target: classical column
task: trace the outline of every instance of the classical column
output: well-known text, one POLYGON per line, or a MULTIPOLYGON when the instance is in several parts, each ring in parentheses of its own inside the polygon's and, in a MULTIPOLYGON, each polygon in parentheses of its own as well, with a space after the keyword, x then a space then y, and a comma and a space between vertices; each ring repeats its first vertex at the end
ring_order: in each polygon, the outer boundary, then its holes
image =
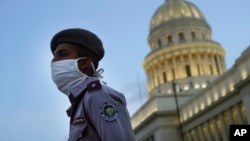
POLYGON ((200 140, 203 141, 205 140, 203 131, 202 130, 201 124, 199 127, 198 125, 198 129, 200 136, 200 140))
POLYGON ((211 57, 212 62, 213 66, 212 64, 213 68, 212 66, 214 74, 214 75, 218 75, 217 68, 214 57, 214 54, 212 54, 211 57))
POLYGON ((203 75, 203 71, 202 64, 200 56, 199 51, 197 51, 197 55, 198 65, 200 73, 200 75, 203 75))
POLYGON ((211 119, 212 123, 212 124, 214 128, 215 141, 220 141, 219 136, 219 131, 214 118, 211 119))
POLYGON ((174 75, 174 78, 177 79, 178 79, 177 69, 176 62, 174 54, 172 57, 172 61, 173 65, 172 63, 173 67, 174 73, 173 71, 174 75))
POLYGON ((219 54, 217 54, 216 57, 219 69, 219 74, 222 74, 224 72, 222 68, 221 60, 219 54))
POLYGON ((242 114, 240 108, 238 104, 236 104, 235 107, 238 120, 239 123, 237 124, 243 124, 243 119, 242 114))
MULTIPOLYGON (((247 119, 248 124, 250 124, 250 101, 249 103, 250 99, 250 94, 249 93, 247 94, 242 97, 243 105, 245 106, 247 119)), ((241 91, 242 94, 244 91, 241 91)))
POLYGON ((210 63, 208 59, 208 55, 206 51, 205 53, 205 57, 206 65, 207 70, 206 68, 207 71, 206 71, 208 75, 211 75, 210 67, 210 63))
POLYGON ((221 130, 223 131, 221 131, 223 139, 223 141, 228 141, 229 140, 227 132, 226 128, 227 129, 225 125, 225 123, 222 115, 220 113, 219 118, 219 119, 221 126, 221 130))
POLYGON ((151 85, 150 74, 149 69, 146 69, 147 82, 148 86, 147 84, 148 88, 149 92, 151 89, 151 85))
POLYGON ((162 84, 163 82, 163 72, 162 74, 163 70, 162 72, 162 67, 160 62, 158 62, 158 69, 159 83, 162 84))
POLYGON ((166 57, 165 63, 166 77, 166 81, 168 81, 168 74, 172 71, 170 71, 167 58, 166 57))
POLYGON ((186 133, 186 137, 187 141, 192 141, 191 136, 190 138, 190 133, 188 133, 190 132, 186 133))
POLYGON ((149 69, 150 82, 151 90, 155 87, 154 77, 153 74, 154 76, 152 67, 150 68, 149 69))
POLYGON ((232 124, 233 124, 233 117, 231 112, 229 108, 227 111, 226 109, 226 113, 228 117, 229 125, 232 124))
POLYGON ((192 56, 191 52, 188 54, 190 66, 191 71, 191 75, 194 76, 194 68, 196 68, 193 64, 192 56))
POLYGON ((153 86, 154 89, 157 85, 156 83, 156 79, 155 72, 153 64, 151 68, 152 70, 152 80, 154 88, 153 86))
POLYGON ((195 129, 193 129, 194 135, 194 141, 199 141, 198 138, 197 133, 195 129))
POLYGON ((186 77, 187 75, 187 73, 185 67, 185 62, 183 56, 183 55, 180 51, 180 56, 182 67, 183 73, 183 77, 186 77))
POLYGON ((205 126, 207 130, 207 139, 208 141, 212 141, 212 139, 211 132, 209 127, 208 122, 205 122, 205 126))
POLYGON ((158 86, 159 85, 157 79, 157 72, 156 67, 152 67, 153 71, 154 79, 155 86, 158 86))

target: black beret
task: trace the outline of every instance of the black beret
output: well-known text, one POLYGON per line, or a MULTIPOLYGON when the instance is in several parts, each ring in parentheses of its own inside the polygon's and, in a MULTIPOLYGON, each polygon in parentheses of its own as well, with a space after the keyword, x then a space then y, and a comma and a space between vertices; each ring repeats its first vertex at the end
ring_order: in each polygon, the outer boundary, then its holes
POLYGON ((102 42, 97 35, 85 29, 77 28, 72 28, 68 29, 65 29, 55 34, 51 41, 51 50, 53 54, 57 46, 58 45, 62 43, 67 43, 74 44, 87 49, 96 55, 96 56, 99 62, 103 57, 104 55, 104 49, 102 43, 102 42))

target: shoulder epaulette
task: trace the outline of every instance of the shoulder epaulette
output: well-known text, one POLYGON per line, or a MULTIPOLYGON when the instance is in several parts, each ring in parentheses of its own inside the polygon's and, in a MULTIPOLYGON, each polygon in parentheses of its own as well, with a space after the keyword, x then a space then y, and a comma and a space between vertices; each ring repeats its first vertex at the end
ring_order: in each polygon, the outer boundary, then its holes
POLYGON ((90 92, 90 91, 98 89, 102 87, 102 86, 99 80, 95 80, 97 81, 93 81, 88 84, 87 85, 87 91, 90 92))

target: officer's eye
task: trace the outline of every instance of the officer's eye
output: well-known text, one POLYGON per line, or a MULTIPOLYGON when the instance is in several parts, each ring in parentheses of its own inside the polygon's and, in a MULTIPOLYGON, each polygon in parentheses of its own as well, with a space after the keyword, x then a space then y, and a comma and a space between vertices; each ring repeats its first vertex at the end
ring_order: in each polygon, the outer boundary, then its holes
POLYGON ((55 54, 55 57, 61 57, 59 58, 67 57, 69 53, 70 52, 63 50, 59 50, 61 51, 57 51, 55 54))
POLYGON ((57 55, 60 57, 66 57, 68 54, 69 53, 63 52, 62 52, 57 55))

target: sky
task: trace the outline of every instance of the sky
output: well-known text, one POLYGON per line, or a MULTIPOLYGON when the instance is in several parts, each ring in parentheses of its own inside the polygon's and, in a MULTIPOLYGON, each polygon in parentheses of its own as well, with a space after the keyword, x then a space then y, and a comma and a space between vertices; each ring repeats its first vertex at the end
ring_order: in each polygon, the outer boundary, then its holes
MULTIPOLYGON (((50 63, 52 56, 50 49, 50 40, 55 33, 63 29, 78 27, 87 29, 94 32, 102 39, 105 50, 105 56, 99 66, 105 70, 103 74, 105 82, 113 88, 124 93, 127 100, 128 109, 131 117, 147 99, 146 76, 142 66, 145 57, 150 51, 147 40, 149 33, 149 24, 152 16, 159 6, 163 4, 165 0, 124 0, 122 1, 114 0, 42 0, 38 1, 32 0, 0 0, 0 44, 1 48, 0 63, 1 92, 0 103, 0 141, 66 141, 68 136, 68 128, 69 119, 66 115, 66 110, 70 105, 66 96, 58 91, 51 78, 50 69, 50 63)), ((227 1, 229 0, 189 0, 193 3, 202 11, 212 29, 212 39, 220 43, 225 49, 227 53, 225 59, 227 68, 231 68, 240 55, 250 44, 250 15, 249 0, 227 1)))

